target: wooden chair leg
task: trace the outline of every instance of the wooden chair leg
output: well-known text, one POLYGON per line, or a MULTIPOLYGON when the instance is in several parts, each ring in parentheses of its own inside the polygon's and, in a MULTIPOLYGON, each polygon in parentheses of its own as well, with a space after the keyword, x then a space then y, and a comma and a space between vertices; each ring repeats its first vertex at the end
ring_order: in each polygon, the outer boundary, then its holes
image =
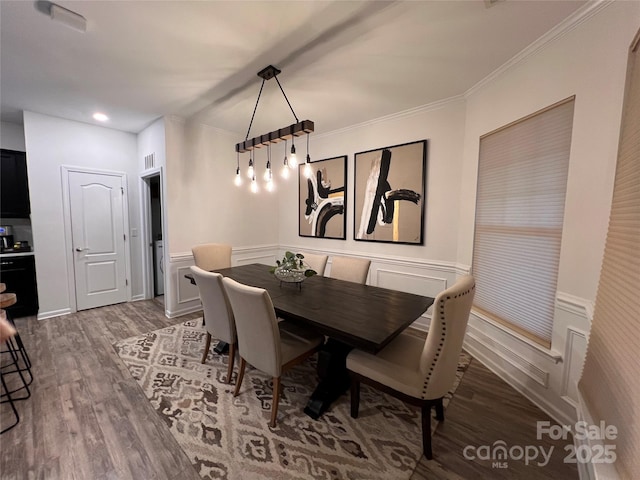
POLYGON ((350 413, 352 418, 358 418, 359 409, 360 393, 360 381, 352 376, 351 381, 351 394, 350 392, 351 400, 351 411, 350 413))
POLYGON ((207 335, 205 347, 201 361, 202 364, 204 364, 207 358, 209 351, 212 337, 210 333, 207 332, 207 335))
POLYGON ((444 421, 444 412, 443 403, 443 399, 442 397, 438 399, 437 398, 435 405, 436 415, 436 419, 439 421, 444 421))
POLYGON ((245 359, 241 357, 240 358, 240 365, 239 370, 238 377, 235 390, 233 396, 234 394, 234 397, 238 395, 243 379, 246 363, 245 359))
POLYGON ((274 429, 276 425, 276 420, 279 402, 280 392, 280 388, 281 384, 280 381, 280 377, 273 377, 273 394, 271 416, 271 420, 269 426, 274 429))
POLYGON ((423 452, 426 458, 430 460, 434 457, 432 456, 431 433, 431 409, 434 404, 428 403, 422 404, 422 426, 423 448, 423 452))
POLYGON ((231 381, 232 376, 235 357, 235 350, 236 344, 234 343, 230 343, 229 345, 228 362, 228 368, 226 382, 228 385, 231 381))

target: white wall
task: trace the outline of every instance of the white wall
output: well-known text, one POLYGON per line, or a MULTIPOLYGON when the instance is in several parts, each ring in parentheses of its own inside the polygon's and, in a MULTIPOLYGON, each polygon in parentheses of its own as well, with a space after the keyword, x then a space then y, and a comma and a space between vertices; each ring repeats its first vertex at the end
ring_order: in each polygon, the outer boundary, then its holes
POLYGON ((615 2, 468 95, 464 147, 460 225, 458 237, 458 262, 469 266, 472 260, 478 151, 480 136, 572 95, 576 97, 555 316, 551 352, 545 352, 477 315, 472 315, 469 326, 467 347, 485 363, 555 417, 566 422, 575 421, 576 392, 575 385, 581 372, 603 253, 609 215, 617 153, 628 48, 640 24, 640 2, 615 2))
MULTIPOLYGON (((129 199, 129 215, 130 229, 140 229, 136 156, 136 135, 105 128, 25 111, 24 116, 25 143, 28 160, 29 185, 31 200, 31 213, 40 309, 38 319, 68 313, 73 303, 67 280, 74 273, 67 271, 67 252, 65 246, 61 165, 71 165, 80 167, 125 172, 127 176, 129 199)), ((131 267, 133 271, 141 271, 140 246, 131 249, 131 267)), ((137 283, 131 282, 131 296, 141 295, 142 287, 138 278, 137 283)), ((141 237, 132 237, 129 233, 130 245, 139 242, 141 237)))
POLYGON ((0 122, 0 148, 18 151, 25 151, 24 129, 22 125, 6 122, 0 122))
MULTIPOLYGON (((581 373, 607 228, 615 167, 628 48, 640 24, 640 2, 617 2, 603 8, 598 6, 560 33, 542 40, 520 59, 465 94, 464 99, 440 104, 438 108, 421 108, 340 131, 311 137, 311 158, 320 159, 347 154, 349 163, 347 229, 347 241, 327 240, 298 237, 297 210, 297 182, 283 185, 280 192, 280 248, 354 255, 370 258, 372 262, 368 283, 429 295, 434 295, 454 281, 456 276, 469 270, 472 258, 479 137, 484 134, 572 95, 576 95, 575 111, 557 299, 551 350, 541 348, 476 314, 471 317, 465 346, 471 353, 558 420, 568 424, 575 420, 576 392, 575 385, 581 373), (416 140, 429 139, 425 243, 423 247, 357 242, 353 240, 353 153, 416 140)), ((429 319, 428 313, 413 326, 424 329, 429 319)))
MULTIPOLYGON (((347 192, 347 222, 346 241, 298 237, 298 183, 295 175, 287 181, 278 179, 280 202, 280 243, 305 249, 316 249, 357 252, 374 256, 379 254, 409 258, 456 262, 457 221, 459 196, 465 104, 462 99, 453 99, 435 106, 419 109, 325 135, 312 136, 310 140, 310 154, 315 161, 342 155, 348 155, 347 192), (354 154, 358 152, 415 141, 428 139, 427 151, 426 192, 424 246, 383 244, 374 242, 355 241, 353 237, 354 207, 354 154)), ((298 152, 303 159, 307 151, 299 139, 298 152)), ((276 147, 280 159, 282 147, 276 147)))
MULTIPOLYGON (((143 177, 153 175, 160 175, 162 192, 166 191, 166 155, 165 118, 160 118, 140 132, 137 136, 137 168, 140 174, 136 180, 140 188, 139 203, 140 212, 144 212, 148 208, 149 196, 148 186, 144 182, 143 177), (153 160, 147 165, 145 157, 152 156, 153 160)), ((141 248, 140 255, 142 262, 142 267, 140 271, 132 272, 135 277, 143 286, 140 298, 152 298, 154 294, 153 276, 152 271, 153 267, 153 256, 151 243, 156 239, 152 237, 150 225, 141 218, 142 223, 140 233, 142 240, 149 240, 140 243, 141 248)), ((165 226, 165 221, 162 217, 161 224, 165 226)), ((167 269, 165 263, 163 271, 167 269)), ((166 213, 163 208, 162 214, 166 213)))
POLYGON ((188 123, 177 117, 165 118, 166 131, 166 204, 167 235, 164 248, 169 254, 168 279, 165 306, 169 317, 199 308, 198 292, 184 277, 193 261, 190 248, 198 243, 216 242, 232 244, 234 252, 233 261, 237 264, 249 259, 272 262, 277 251, 278 233, 278 218, 277 197, 264 192, 258 195, 248 192, 247 181, 242 189, 233 184, 236 162, 235 145, 241 138, 240 134, 224 131, 197 123, 188 123))

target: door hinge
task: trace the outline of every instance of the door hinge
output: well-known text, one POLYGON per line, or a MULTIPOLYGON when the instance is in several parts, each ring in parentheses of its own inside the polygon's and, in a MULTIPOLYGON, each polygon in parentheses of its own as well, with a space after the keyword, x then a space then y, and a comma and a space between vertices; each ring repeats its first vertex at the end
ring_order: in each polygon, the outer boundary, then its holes
POLYGON ((128 286, 128 279, 125 279, 125 286, 128 286))
POLYGON ((121 187, 121 194, 124 195, 124 189, 125 188, 121 187))
POLYGON ((125 242, 126 240, 126 234, 123 234, 124 240, 125 242))

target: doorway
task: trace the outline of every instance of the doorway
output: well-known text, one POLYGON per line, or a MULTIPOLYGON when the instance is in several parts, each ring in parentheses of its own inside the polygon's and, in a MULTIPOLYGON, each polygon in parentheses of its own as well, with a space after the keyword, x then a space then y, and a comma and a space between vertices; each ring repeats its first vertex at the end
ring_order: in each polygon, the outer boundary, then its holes
POLYGON ((64 195, 67 239, 73 255, 68 258, 73 274, 71 289, 75 294, 75 309, 82 310, 124 302, 128 300, 130 296, 127 274, 129 262, 126 233, 128 228, 126 174, 118 172, 98 171, 64 166, 64 195))
POLYGON ((164 253, 163 222, 163 207, 162 180, 161 171, 157 170, 149 175, 142 178, 145 192, 145 203, 147 259, 147 269, 145 277, 147 278, 146 298, 154 299, 164 305, 165 281, 164 274, 166 262, 164 253))

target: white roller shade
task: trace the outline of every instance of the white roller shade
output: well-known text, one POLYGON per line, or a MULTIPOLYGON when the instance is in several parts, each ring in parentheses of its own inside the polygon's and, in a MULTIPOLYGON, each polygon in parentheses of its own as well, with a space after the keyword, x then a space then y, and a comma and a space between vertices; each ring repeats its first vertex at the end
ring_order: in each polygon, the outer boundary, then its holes
POLYGON ((548 347, 551 340, 570 148, 573 118, 574 100, 571 98, 484 136, 480 140, 479 166, 473 263, 472 268, 477 283, 474 307, 493 319, 548 347))

